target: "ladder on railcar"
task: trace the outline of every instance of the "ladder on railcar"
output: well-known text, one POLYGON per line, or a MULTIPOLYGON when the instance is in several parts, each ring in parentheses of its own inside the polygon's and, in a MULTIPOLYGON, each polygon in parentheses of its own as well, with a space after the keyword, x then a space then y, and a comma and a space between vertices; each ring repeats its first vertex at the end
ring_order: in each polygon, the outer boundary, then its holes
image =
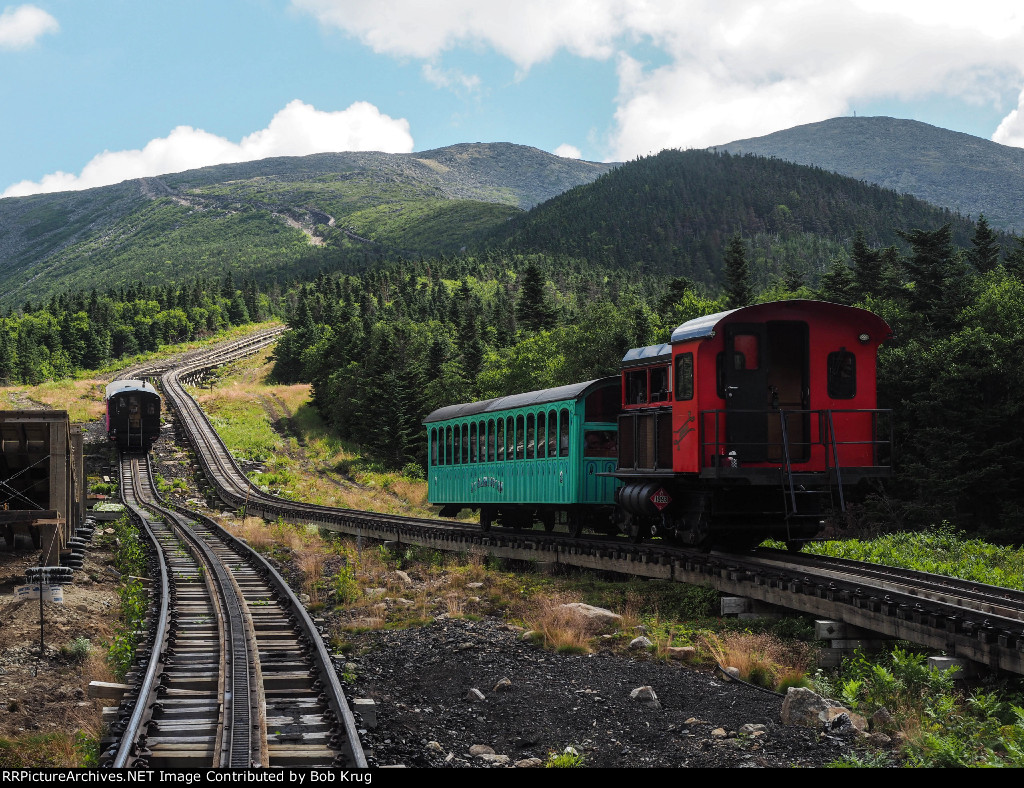
POLYGON ((817 486, 813 489, 808 489, 794 477, 787 427, 786 411, 779 410, 783 459, 782 468, 784 479, 783 497, 787 539, 791 538, 790 526, 797 522, 822 518, 823 508, 820 504, 827 499, 827 506, 830 511, 845 513, 846 509, 841 467, 838 460, 838 444, 836 438, 832 410, 824 411, 827 424, 827 438, 823 442, 826 448, 824 478, 826 484, 824 488, 817 486), (838 508, 833 482, 833 468, 838 496, 838 508), (802 507, 798 501, 806 502, 802 507))

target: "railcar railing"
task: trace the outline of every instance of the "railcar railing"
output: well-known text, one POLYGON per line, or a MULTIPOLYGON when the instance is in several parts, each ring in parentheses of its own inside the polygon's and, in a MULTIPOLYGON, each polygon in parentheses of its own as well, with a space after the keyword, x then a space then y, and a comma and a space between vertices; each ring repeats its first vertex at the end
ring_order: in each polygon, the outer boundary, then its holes
POLYGON ((739 468, 793 468, 795 472, 826 472, 842 483, 843 473, 855 467, 876 476, 889 475, 892 465, 893 430, 892 411, 888 409, 816 409, 725 409, 700 411, 701 468, 713 474, 725 476, 739 468), (745 425, 739 434, 729 429, 729 418, 738 415, 745 425), (763 426, 755 421, 759 415, 764 417, 763 426))

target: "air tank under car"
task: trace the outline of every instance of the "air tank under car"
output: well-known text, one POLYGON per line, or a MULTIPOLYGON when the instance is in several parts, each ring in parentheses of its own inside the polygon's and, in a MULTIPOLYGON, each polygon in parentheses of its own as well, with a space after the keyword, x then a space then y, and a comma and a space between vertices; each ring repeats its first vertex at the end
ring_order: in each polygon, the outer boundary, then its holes
POLYGON ((108 385, 105 392, 106 412, 106 428, 109 439, 116 444, 121 451, 137 451, 145 453, 150 451, 160 432, 160 419, 161 397, 150 383, 140 380, 117 380, 108 385))

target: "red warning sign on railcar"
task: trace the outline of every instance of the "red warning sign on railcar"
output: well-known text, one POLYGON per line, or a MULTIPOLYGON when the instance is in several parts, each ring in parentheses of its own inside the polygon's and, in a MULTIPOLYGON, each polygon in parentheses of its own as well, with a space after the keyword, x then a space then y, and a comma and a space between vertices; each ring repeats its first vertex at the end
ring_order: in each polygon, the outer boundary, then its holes
POLYGON ((663 509, 670 504, 672 500, 669 494, 661 487, 650 498, 651 502, 657 507, 659 511, 663 509))

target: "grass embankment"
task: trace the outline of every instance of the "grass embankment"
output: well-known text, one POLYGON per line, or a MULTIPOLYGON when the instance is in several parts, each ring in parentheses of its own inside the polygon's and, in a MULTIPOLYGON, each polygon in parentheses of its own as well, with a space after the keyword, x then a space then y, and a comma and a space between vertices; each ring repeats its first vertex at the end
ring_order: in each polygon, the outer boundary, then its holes
POLYGON ((118 371, 134 365, 156 361, 221 342, 242 338, 258 331, 280 325, 280 321, 269 321, 264 323, 239 326, 216 333, 202 340, 166 346, 156 353, 138 355, 119 359, 97 370, 82 371, 72 378, 35 385, 22 385, 0 386, 0 410, 27 410, 45 408, 68 411, 71 423, 84 423, 101 417, 104 412, 104 388, 115 376, 118 371))
POLYGON ((354 509, 424 517, 433 515, 426 502, 426 482, 363 461, 355 447, 340 440, 332 433, 311 404, 309 385, 278 385, 267 381, 272 364, 268 350, 227 367, 218 378, 190 391, 203 407, 221 438, 236 458, 260 463, 264 469, 249 474, 252 481, 268 492, 290 499, 354 509))
POLYGON ((920 532, 902 532, 883 535, 869 541, 851 540, 811 543, 803 551, 807 553, 863 561, 948 576, 1011 589, 1024 590, 1024 551, 1020 547, 991 545, 980 540, 970 538, 946 522, 939 526, 920 532))

